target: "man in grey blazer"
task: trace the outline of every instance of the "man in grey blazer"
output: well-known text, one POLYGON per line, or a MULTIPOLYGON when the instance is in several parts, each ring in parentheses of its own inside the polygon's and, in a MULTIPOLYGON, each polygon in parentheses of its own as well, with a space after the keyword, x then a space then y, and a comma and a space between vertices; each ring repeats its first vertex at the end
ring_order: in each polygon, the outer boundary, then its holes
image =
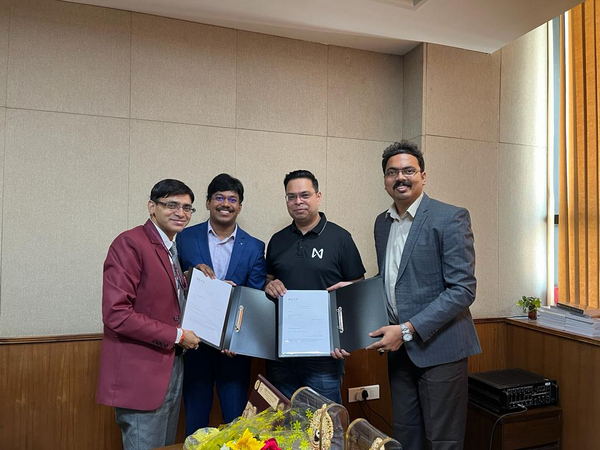
POLYGON ((394 434, 405 449, 462 449, 466 424, 468 371, 466 357, 482 352, 469 309, 475 298, 476 285, 474 243, 468 210, 430 199, 423 191, 426 177, 423 155, 416 145, 403 140, 390 146, 382 153, 385 189, 393 200, 393 205, 377 217, 374 231, 379 271, 384 279, 390 325, 374 331, 371 336, 381 336, 381 340, 368 347, 388 354, 388 369, 391 388, 394 419, 394 434))

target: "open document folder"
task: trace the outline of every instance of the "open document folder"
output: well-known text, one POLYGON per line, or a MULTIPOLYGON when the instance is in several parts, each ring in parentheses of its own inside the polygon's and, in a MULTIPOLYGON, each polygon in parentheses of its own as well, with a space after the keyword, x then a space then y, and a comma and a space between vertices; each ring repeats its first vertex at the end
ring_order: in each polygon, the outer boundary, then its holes
POLYGON ((381 277, 374 277, 330 292, 324 291, 312 291, 290 290, 283 296, 278 299, 279 348, 278 357, 327 356, 336 348, 343 349, 349 352, 366 347, 376 341, 368 333, 389 324, 386 308, 383 283, 381 277))
POLYGON ((268 299, 264 291, 241 286, 234 287, 223 281, 216 279, 210 279, 197 269, 193 269, 190 280, 185 309, 183 315, 182 328, 193 330, 203 342, 218 349, 227 349, 238 354, 268 359, 277 360, 277 341, 276 310, 274 302, 268 299))
POLYGON ((378 277, 355 283, 330 293, 326 291, 289 291, 275 303, 267 298, 263 291, 241 286, 233 287, 223 281, 206 277, 201 271, 194 269, 191 276, 181 328, 193 330, 204 343, 219 349, 227 349, 238 354, 275 360, 279 357, 328 356, 334 348, 342 348, 348 351, 364 348, 376 340, 367 334, 388 323, 382 279, 378 277))

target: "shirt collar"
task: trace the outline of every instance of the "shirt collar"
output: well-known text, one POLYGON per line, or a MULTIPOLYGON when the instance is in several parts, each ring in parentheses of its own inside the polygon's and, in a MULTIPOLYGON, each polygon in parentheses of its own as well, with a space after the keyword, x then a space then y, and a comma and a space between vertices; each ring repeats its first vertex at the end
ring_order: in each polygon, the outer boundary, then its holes
POLYGON ((422 192, 420 196, 411 204, 402 217, 398 213, 394 204, 393 203, 386 213, 386 215, 394 220, 399 220, 407 214, 408 214, 413 220, 415 216, 422 200, 424 193, 422 192))
POLYGON ((174 245, 174 241, 169 240, 169 239, 162 229, 159 228, 157 224, 153 221, 152 222, 153 224, 156 228, 166 248, 170 251, 172 245, 174 245))
MULTIPOLYGON (((216 233, 213 228, 211 224, 210 220, 208 220, 208 226, 207 233, 210 237, 211 232, 213 236, 217 237, 217 239, 221 240, 216 233)), ((222 240, 232 239, 235 240, 237 235, 238 227, 237 222, 234 229, 234 230, 230 236, 222 240)))
MULTIPOLYGON (((319 212, 320 218, 320 220, 316 226, 311 230, 306 233, 306 234, 313 233, 319 235, 324 229, 327 223, 327 220, 325 215, 323 212, 319 212)), ((293 221, 291 225, 292 233, 301 233, 296 225, 294 221, 293 221)))

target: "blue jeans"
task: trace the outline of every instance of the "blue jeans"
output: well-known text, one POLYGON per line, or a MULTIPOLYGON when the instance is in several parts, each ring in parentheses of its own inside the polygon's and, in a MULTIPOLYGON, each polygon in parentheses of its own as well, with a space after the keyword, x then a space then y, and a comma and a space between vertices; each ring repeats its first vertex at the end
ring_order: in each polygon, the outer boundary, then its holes
POLYGON ((289 399, 296 390, 302 387, 307 386, 334 402, 342 404, 341 390, 342 380, 344 372, 344 361, 334 359, 330 357, 301 357, 297 358, 283 358, 277 361, 266 360, 266 365, 267 379, 289 399))
POLYGON ((248 400, 248 390, 250 381, 251 357, 238 355, 232 358, 223 354, 218 350, 205 344, 201 344, 197 350, 189 350, 184 356, 184 367, 183 396, 186 415, 186 434, 189 435, 201 428, 208 426, 213 402, 213 386, 216 384, 224 423, 228 423, 242 414, 248 400))
MULTIPOLYGON (((144 411, 122 408, 115 408, 116 421, 121 430, 124 450, 149 450, 159 447, 173 445, 175 440, 181 402, 181 391, 183 372, 183 363, 181 357, 175 357, 174 364, 166 396, 162 404, 156 411, 144 411)), ((143 378, 140 382, 144 382, 143 378)))

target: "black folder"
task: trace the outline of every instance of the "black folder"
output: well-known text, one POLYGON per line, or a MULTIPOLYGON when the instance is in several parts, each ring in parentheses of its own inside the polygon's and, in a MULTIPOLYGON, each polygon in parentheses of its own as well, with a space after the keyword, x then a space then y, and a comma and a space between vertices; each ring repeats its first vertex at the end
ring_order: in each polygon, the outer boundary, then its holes
POLYGON ((223 335, 221 349, 225 348, 238 354, 273 360, 277 360, 277 320, 275 303, 268 299, 264 291, 242 286, 235 286, 232 291, 228 316, 223 335))

